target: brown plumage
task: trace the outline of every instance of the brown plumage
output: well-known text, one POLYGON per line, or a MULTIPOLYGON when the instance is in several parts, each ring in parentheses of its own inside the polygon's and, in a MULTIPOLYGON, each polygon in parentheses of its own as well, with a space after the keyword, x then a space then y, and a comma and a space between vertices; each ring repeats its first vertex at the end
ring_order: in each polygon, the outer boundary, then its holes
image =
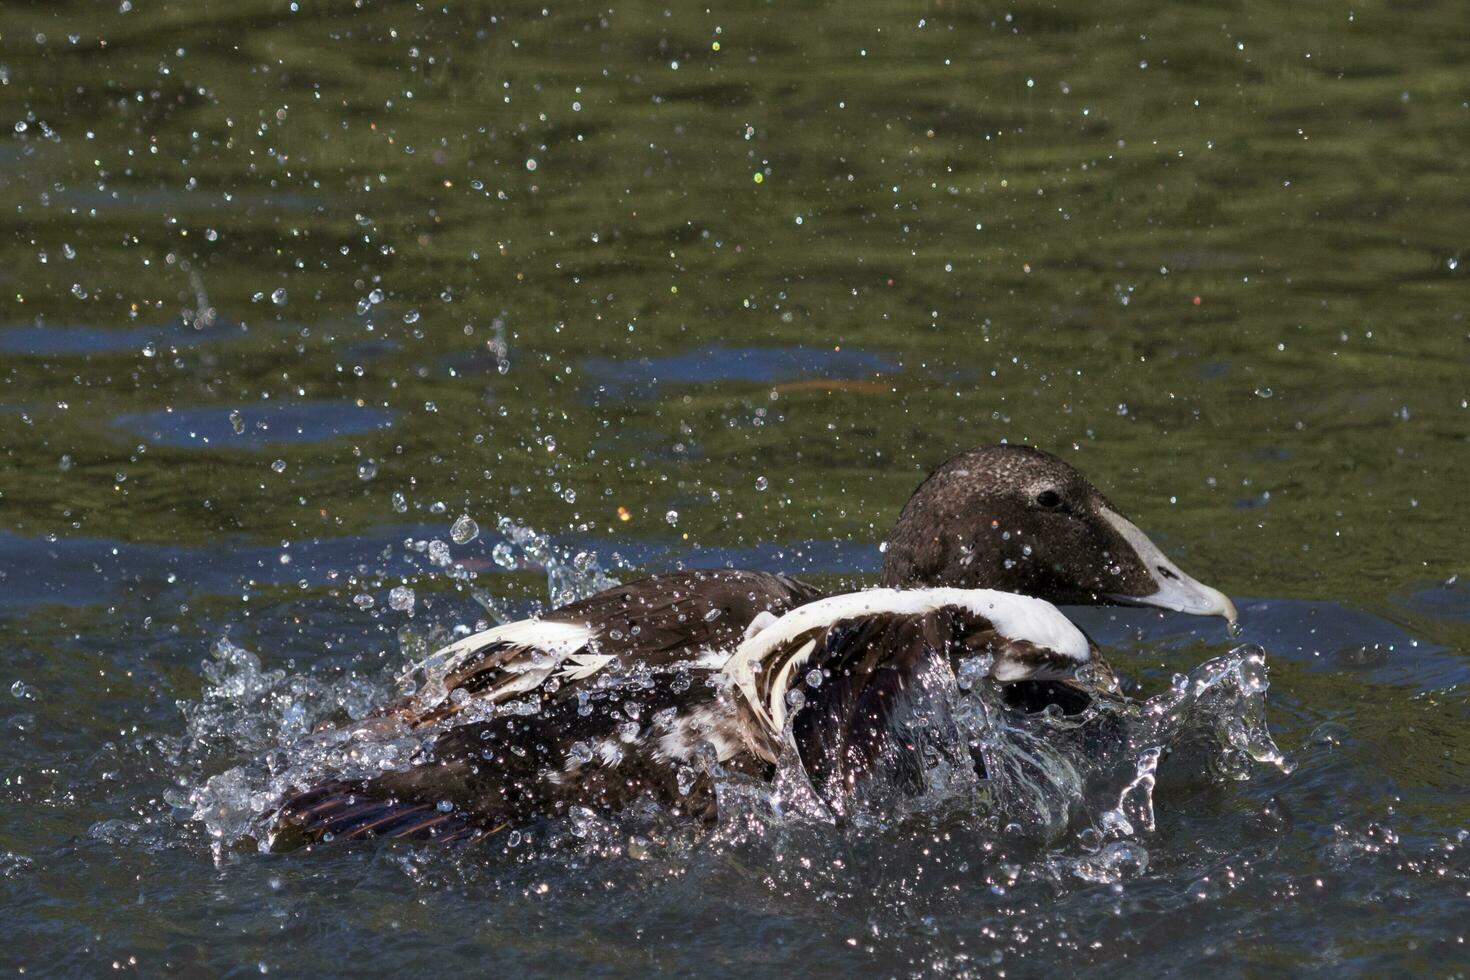
MULTIPOLYGON (((606 591, 528 622, 454 643, 431 692, 391 704, 360 729, 369 738, 381 724, 439 731, 426 757, 412 768, 358 781, 328 780, 284 800, 269 821, 277 845, 378 836, 461 841, 478 839, 535 816, 556 815, 575 805, 610 813, 643 796, 701 818, 713 815, 714 794, 695 762, 702 743, 713 744, 723 764, 759 776, 769 774, 775 753, 768 733, 755 730, 738 694, 721 684, 717 666, 763 618, 777 618, 822 597, 820 589, 766 572, 719 570, 660 575, 606 591), (522 700, 534 713, 502 714, 493 706, 522 700)), ((1133 602, 1234 616, 1228 598, 1182 574, 1077 471, 1055 456, 1025 447, 991 446, 958 455, 935 470, 914 492, 886 544, 882 578, 886 586, 988 588, 1066 603, 1133 602)), ((957 660, 983 652, 1004 655, 1014 671, 1056 677, 1073 662, 1022 637, 1007 636, 970 614, 938 609, 922 615, 877 616, 833 623, 822 632, 808 666, 790 681, 807 700, 791 724, 799 755, 820 794, 838 814, 870 782, 915 789, 934 746, 913 741, 913 717, 945 702, 931 693, 953 686, 957 660), (805 679, 813 669, 824 679, 816 686, 805 679)), ((1057 703, 1069 710, 1085 706, 1086 696, 1063 681, 1045 680, 1008 685, 1011 702, 1034 709, 1057 703)))

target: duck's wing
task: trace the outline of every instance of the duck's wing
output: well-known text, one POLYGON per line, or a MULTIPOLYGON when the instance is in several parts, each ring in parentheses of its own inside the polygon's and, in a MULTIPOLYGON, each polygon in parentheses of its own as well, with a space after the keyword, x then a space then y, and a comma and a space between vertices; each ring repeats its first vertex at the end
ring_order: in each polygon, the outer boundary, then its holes
POLYGON ((605 686, 586 692, 586 698, 545 699, 533 714, 506 713, 467 723, 453 718, 412 767, 361 778, 330 778, 286 797, 265 820, 266 837, 275 851, 311 843, 375 838, 472 843, 539 817, 563 815, 573 806, 611 814, 640 799, 653 799, 673 812, 712 818, 716 799, 700 755, 707 744, 727 770, 756 775, 767 773, 768 765, 748 751, 739 728, 742 716, 729 695, 707 685, 685 686, 675 674, 661 674, 621 686, 605 686))
POLYGON ((919 733, 948 727, 949 692, 955 685, 954 665, 964 657, 989 656, 989 677, 1006 684, 1067 678, 1094 658, 1088 638, 1048 602, 986 590, 933 589, 905 591, 879 590, 834 597, 799 608, 743 643, 725 669, 766 742, 765 754, 774 757, 789 738, 816 789, 840 813, 846 798, 866 779, 882 775, 890 785, 913 786, 928 764, 923 756, 944 739, 928 740, 919 733), (800 691, 802 708, 788 719, 793 691, 800 691))
POLYGON ((521 621, 469 636, 440 650, 425 663, 425 689, 362 724, 441 728, 425 757, 410 768, 365 778, 329 778, 286 797, 267 820, 274 847, 285 848, 318 840, 390 837, 416 840, 469 841, 574 804, 612 810, 644 794, 685 810, 704 812, 714 805, 705 781, 692 764, 702 745, 712 745, 719 760, 736 769, 766 765, 748 752, 739 713, 727 692, 692 673, 716 673, 749 630, 820 596, 819 590, 793 579, 768 573, 721 570, 666 574, 609 590, 534 620, 521 621), (525 695, 527 713, 465 714, 467 707, 500 704, 525 695))
POLYGON ((611 666, 621 672, 637 670, 660 673, 682 670, 717 670, 759 617, 776 617, 820 597, 820 590, 794 579, 770 573, 732 570, 709 570, 663 574, 608 590, 535 619, 508 624, 465 637, 433 654, 424 664, 426 682, 418 695, 395 706, 395 713, 416 725, 448 718, 470 704, 500 703, 550 686, 560 699, 572 695, 611 666))

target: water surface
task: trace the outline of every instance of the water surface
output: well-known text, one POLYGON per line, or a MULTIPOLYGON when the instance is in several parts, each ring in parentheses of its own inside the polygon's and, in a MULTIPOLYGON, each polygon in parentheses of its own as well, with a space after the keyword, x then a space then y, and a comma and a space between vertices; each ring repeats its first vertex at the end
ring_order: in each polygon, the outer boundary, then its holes
MULTIPOLYGON (((1470 603, 1461 499, 1470 479, 1470 292, 1464 4, 1048 7, 687 8, 636 3, 614 7, 132 2, 7 3, 0 10, 0 224, 11 246, 0 276, 0 597, 6 696, 0 757, 0 965, 46 974, 410 971, 644 974, 649 971, 1022 975, 1198 972, 1464 975, 1470 968, 1470 603), (524 849, 467 856, 393 846, 275 857, 216 840, 188 806, 189 791, 277 746, 328 704, 370 705, 425 646, 462 623, 530 611, 566 590, 593 553, 611 573, 726 563, 801 572, 831 586, 872 582, 878 542, 926 470, 959 448, 1002 439, 1038 444, 1072 459, 1189 571, 1234 595, 1271 672, 1266 720, 1294 769, 1256 766, 1240 781, 1163 763, 1153 827, 1101 845, 1078 826, 1052 841, 998 834, 965 809, 849 835, 734 813, 714 836, 654 825, 542 829, 524 849), (485 530, 444 565, 429 558, 462 512, 485 530), (548 539, 496 558, 500 514, 548 539), (398 584, 417 592, 412 615, 387 604, 398 584)), ((1075 611, 1144 698, 1235 646, 1217 625, 1135 609, 1075 611)))

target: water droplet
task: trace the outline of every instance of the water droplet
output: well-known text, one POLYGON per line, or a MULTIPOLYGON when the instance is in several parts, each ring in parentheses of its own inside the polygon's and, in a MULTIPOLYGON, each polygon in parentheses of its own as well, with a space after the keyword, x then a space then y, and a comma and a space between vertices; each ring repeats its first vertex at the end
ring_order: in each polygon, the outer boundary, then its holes
POLYGON ((237 410, 231 410, 228 416, 233 432, 237 435, 243 434, 245 430, 244 422, 241 413, 237 410))
POLYGON ((278 474, 284 472, 288 466, 284 459, 277 459, 271 463, 271 469, 278 474))
POLYGON ((288 298, 287 290, 283 287, 279 287, 271 293, 271 299, 274 304, 278 306, 282 306, 286 305, 288 298))
POLYGON ((396 513, 406 513, 408 509, 408 504, 406 498, 402 492, 398 491, 394 491, 391 498, 392 507, 396 513))
POLYGON ((443 567, 449 565, 452 560, 448 545, 441 540, 436 539, 429 542, 427 550, 429 560, 432 564, 443 567))
POLYGON ((665 518, 668 524, 672 526, 677 526, 679 515, 677 511, 671 509, 666 513, 665 518))
POLYGON ((534 172, 538 166, 537 160, 533 158, 528 158, 525 163, 526 170, 530 172, 534 172))
POLYGON ((354 596, 353 601, 356 606, 361 609, 367 609, 372 607, 375 603, 374 597, 366 593, 360 593, 354 596))
POLYGON ((764 476, 759 476, 755 482, 755 489, 762 492, 768 489, 769 483, 768 479, 764 476))
POLYGON ((1272 397, 1274 393, 1270 387, 1264 386, 1260 386, 1255 389, 1254 394, 1259 397, 1264 399, 1268 399, 1272 397))
POLYGON ((378 465, 374 460, 368 459, 359 464, 357 468, 357 474, 360 480, 369 481, 376 477, 378 470, 378 465))
POLYGON ((479 527, 475 520, 466 513, 457 519, 452 526, 450 534, 451 538, 455 544, 462 545, 467 544, 474 540, 479 534, 479 527))
POLYGON ((396 611, 412 613, 416 599, 414 589, 404 586, 398 586, 389 591, 389 606, 396 611))

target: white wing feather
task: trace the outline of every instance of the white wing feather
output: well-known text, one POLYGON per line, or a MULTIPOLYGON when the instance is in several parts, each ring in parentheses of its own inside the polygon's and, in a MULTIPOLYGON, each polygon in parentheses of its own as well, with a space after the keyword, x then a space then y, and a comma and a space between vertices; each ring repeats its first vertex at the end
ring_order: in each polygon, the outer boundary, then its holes
POLYGON ((937 588, 908 590, 876 589, 825 598, 795 609, 748 638, 740 646, 722 669, 772 735, 780 735, 786 716, 785 693, 790 677, 804 665, 814 650, 814 642, 808 639, 793 653, 774 663, 767 663, 796 642, 837 622, 872 615, 924 615, 948 606, 964 609, 987 619, 998 632, 1012 640, 1029 642, 1085 664, 1091 657, 1087 637, 1055 607, 1044 600, 988 589, 937 588), (756 673, 773 667, 780 671, 769 704, 760 697, 756 673))

